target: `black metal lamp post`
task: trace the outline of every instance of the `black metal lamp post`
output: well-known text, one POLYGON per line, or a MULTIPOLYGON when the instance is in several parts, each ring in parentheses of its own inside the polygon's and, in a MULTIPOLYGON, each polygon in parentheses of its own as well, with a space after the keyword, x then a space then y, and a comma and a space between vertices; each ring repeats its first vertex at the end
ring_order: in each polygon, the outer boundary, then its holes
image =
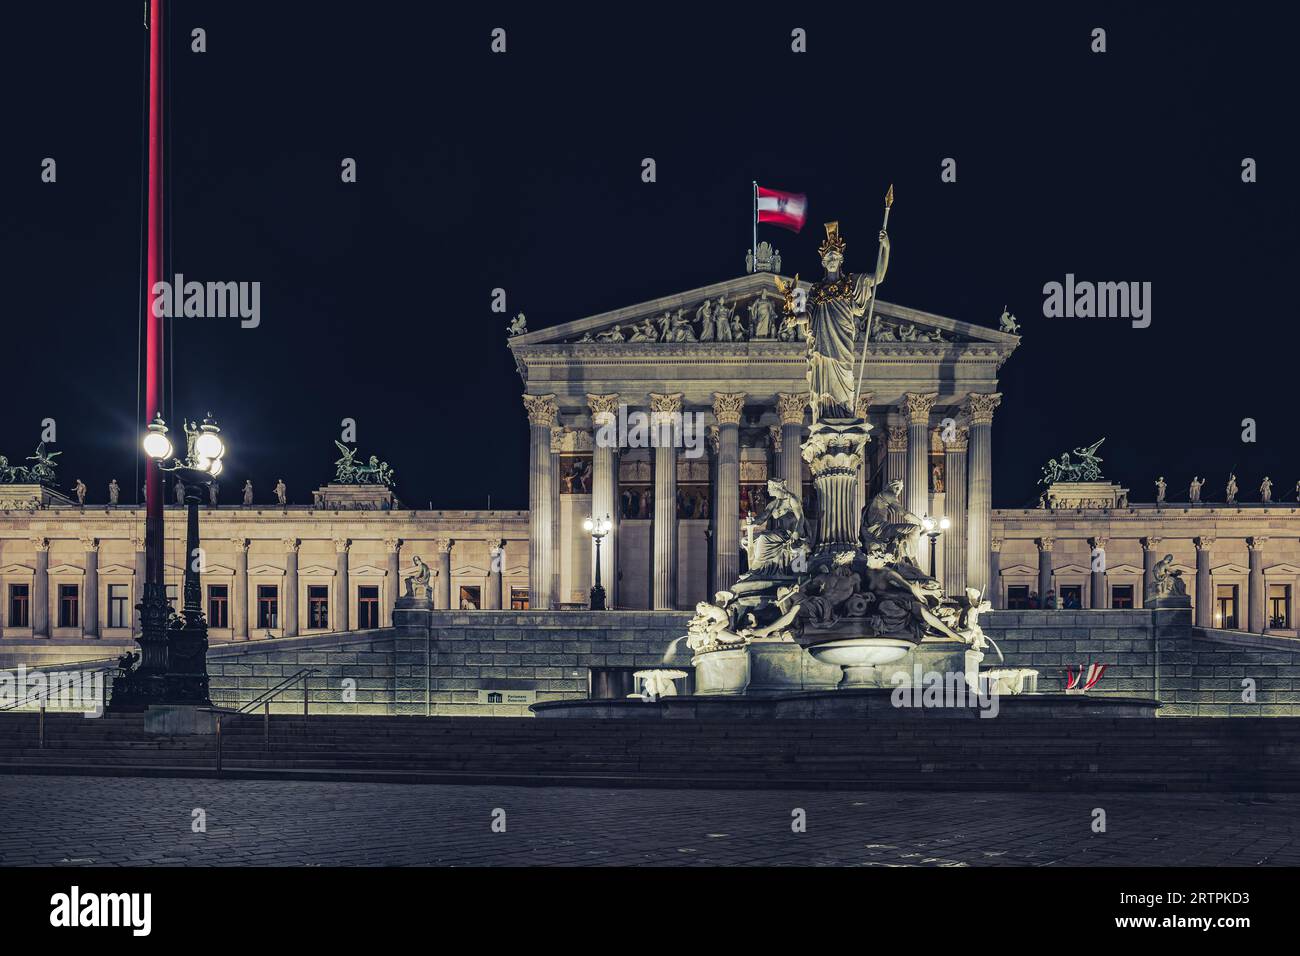
POLYGON ((584 520, 584 528, 593 538, 595 542, 595 575, 594 584, 591 590, 589 606, 591 610, 606 610, 606 594, 601 582, 601 544, 603 537, 609 533, 612 525, 608 515, 603 519, 589 517, 584 520))
POLYGON ((225 448, 210 412, 202 424, 183 423, 187 443, 185 459, 171 458, 172 446, 160 415, 149 427, 144 443, 145 451, 161 471, 174 473, 182 486, 187 515, 182 614, 176 615, 166 596, 165 583, 146 584, 138 609, 141 615, 140 660, 132 670, 125 667, 115 680, 110 708, 137 710, 152 704, 210 705, 206 667, 207 624, 202 608, 200 575, 202 568, 199 527, 199 506, 209 485, 221 472, 225 448))
POLYGON ((929 537, 930 549, 930 566, 929 573, 931 578, 935 578, 936 570, 936 545, 938 536, 950 527, 951 523, 945 516, 937 520, 931 517, 927 516, 922 519, 924 533, 929 537))

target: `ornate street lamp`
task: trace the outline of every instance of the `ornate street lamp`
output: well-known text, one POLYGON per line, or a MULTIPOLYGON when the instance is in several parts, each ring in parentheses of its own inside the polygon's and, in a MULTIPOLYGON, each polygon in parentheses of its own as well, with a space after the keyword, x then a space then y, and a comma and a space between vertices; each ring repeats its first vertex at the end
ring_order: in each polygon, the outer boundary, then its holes
POLYGON ((173 448, 160 414, 148 427, 143 444, 146 453, 160 471, 173 473, 181 484, 187 512, 186 547, 183 584, 184 603, 178 616, 167 599, 165 584, 146 582, 139 610, 141 615, 140 660, 133 669, 124 669, 114 682, 112 706, 121 709, 135 709, 153 704, 210 705, 205 655, 208 645, 207 623, 202 609, 200 575, 202 568, 199 527, 199 506, 209 485, 221 472, 225 447, 219 429, 210 412, 201 424, 183 422, 186 444, 184 459, 172 457, 173 448))
POLYGON ((930 547, 930 566, 929 573, 931 578, 935 578, 936 568, 936 542, 940 534, 949 529, 951 522, 947 517, 942 517, 937 520, 929 516, 924 516, 922 520, 923 532, 929 537, 930 547))
POLYGON ((606 600, 605 591, 601 582, 601 544, 603 537, 608 534, 612 526, 609 516, 602 519, 588 516, 584 522, 584 529, 591 535, 595 542, 595 575, 594 584, 591 590, 589 606, 591 610, 606 610, 606 600))

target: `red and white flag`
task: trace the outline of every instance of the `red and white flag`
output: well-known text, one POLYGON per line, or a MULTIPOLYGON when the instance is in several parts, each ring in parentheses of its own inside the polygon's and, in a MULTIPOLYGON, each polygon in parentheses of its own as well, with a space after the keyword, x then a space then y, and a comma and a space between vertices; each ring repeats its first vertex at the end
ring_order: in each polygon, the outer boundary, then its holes
POLYGON ((807 207, 806 195, 783 192, 758 186, 757 191, 757 221, 770 223, 798 233, 805 223, 807 207))

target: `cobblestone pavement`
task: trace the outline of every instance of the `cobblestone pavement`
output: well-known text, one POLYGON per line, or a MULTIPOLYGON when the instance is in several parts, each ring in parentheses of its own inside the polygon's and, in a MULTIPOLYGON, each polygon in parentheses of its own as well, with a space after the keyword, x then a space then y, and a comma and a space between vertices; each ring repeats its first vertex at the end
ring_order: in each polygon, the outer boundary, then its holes
POLYGON ((601 789, 0 775, 0 865, 864 865, 869 866, 1300 865, 1300 794, 1250 798, 1225 795, 882 793, 601 789), (1105 811, 1106 833, 1093 833, 1095 809, 1105 811), (192 831, 196 809, 205 812, 206 832, 192 831), (794 832, 795 809, 806 813, 806 832, 794 832), (505 832, 493 832, 494 810, 505 813, 505 832))

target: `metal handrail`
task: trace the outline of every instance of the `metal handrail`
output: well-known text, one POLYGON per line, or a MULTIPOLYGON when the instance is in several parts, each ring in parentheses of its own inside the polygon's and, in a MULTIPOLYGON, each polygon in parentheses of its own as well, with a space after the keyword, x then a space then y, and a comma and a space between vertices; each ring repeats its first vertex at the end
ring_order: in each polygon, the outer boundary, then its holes
MULTIPOLYGON (((63 688, 48 687, 44 690, 36 692, 14 702, 0 706, 0 711, 7 711, 16 709, 24 705, 47 697, 52 693, 63 688)), ((80 673, 104 673, 115 672, 118 668, 117 659, 113 658, 111 663, 106 663, 102 666, 95 668, 76 668, 80 673)), ((96 663, 96 661, 76 662, 79 663, 96 663)))
POLYGON ((299 680, 302 680, 304 690, 303 713, 304 718, 309 715, 309 677, 319 672, 317 668, 304 668, 282 681, 277 685, 234 712, 216 711, 215 744, 215 770, 218 775, 222 773, 223 750, 223 722, 225 718, 236 719, 253 715, 253 709, 260 704, 262 709, 264 732, 264 745, 270 747, 270 702, 299 680))

